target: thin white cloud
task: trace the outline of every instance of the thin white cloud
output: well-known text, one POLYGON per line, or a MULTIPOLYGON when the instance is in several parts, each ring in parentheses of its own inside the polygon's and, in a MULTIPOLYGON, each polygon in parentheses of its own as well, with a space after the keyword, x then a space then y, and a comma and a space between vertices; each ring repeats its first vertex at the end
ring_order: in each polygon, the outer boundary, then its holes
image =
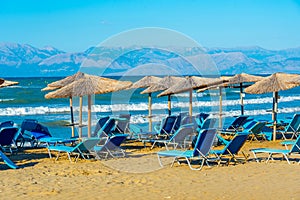
POLYGON ((111 23, 109 21, 105 20, 100 20, 100 24, 103 25, 111 25, 111 23))

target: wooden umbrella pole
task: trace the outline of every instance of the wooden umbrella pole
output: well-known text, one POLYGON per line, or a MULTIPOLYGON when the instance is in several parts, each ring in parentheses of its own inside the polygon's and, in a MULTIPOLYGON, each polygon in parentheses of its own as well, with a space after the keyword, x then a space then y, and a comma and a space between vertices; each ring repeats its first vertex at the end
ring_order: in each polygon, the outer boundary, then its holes
POLYGON ((219 127, 221 130, 222 126, 222 87, 219 87, 219 127))
POLYGON ((76 136, 75 135, 74 126, 74 122, 73 107, 73 103, 72 96, 70 96, 70 107, 71 119, 71 123, 72 137, 76 136))
POLYGON ((149 127, 149 131, 152 132, 152 97, 151 93, 149 93, 148 98, 148 109, 149 115, 148 113, 149 127))
POLYGON ((192 94, 193 90, 191 88, 189 91, 189 112, 190 118, 192 115, 192 94))
POLYGON ((91 95, 88 95, 88 137, 91 137, 91 95))
POLYGON ((80 96, 79 99, 79 108, 80 106, 79 111, 79 136, 81 139, 82 135, 82 102, 83 104, 82 96, 80 96))
POLYGON ((277 99, 276 99, 278 95, 277 92, 273 92, 273 104, 272 117, 272 121, 275 121, 277 113, 276 111, 278 110, 276 110, 277 104, 276 106, 277 102, 277 99))
POLYGON ((168 95, 168 114, 170 117, 171 113, 171 95, 168 95))
POLYGON ((244 115, 244 104, 243 100, 244 100, 243 85, 244 84, 240 83, 240 99, 241 103, 240 101, 241 105, 241 115, 244 115))
POLYGON ((273 95, 273 113, 272 117, 273 123, 273 141, 277 140, 276 139, 276 133, 277 129, 276 131, 277 127, 276 128, 277 124, 277 115, 278 99, 278 92, 274 92, 273 95))

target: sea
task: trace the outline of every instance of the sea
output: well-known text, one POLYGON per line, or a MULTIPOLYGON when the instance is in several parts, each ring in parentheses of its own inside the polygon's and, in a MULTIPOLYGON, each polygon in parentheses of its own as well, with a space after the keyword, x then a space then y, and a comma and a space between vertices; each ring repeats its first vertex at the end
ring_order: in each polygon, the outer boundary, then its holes
MULTIPOLYGON (((51 99, 46 99, 45 96, 49 91, 40 91, 50 83, 61 79, 64 77, 50 77, 52 78, 39 77, 35 78, 7 78, 5 79, 20 82, 17 85, 4 88, 0 88, 0 122, 11 120, 19 127, 24 119, 36 119, 42 124, 47 126, 53 137, 71 137, 70 118, 69 98, 51 99)), ((131 119, 130 123, 139 127, 144 131, 149 130, 148 105, 148 94, 139 94, 145 88, 139 88, 92 96, 92 131, 99 118, 106 116, 117 116, 121 114, 131 114, 131 119)), ((271 93, 257 95, 253 94, 245 94, 244 99, 244 106, 245 114, 259 120, 271 121, 273 100, 271 93)), ((193 91, 193 115, 202 112, 209 113, 211 117, 219 118, 220 106, 220 94, 219 90, 211 90, 198 93, 193 91)), ((300 86, 289 90, 279 92, 278 109, 278 118, 282 120, 290 120, 295 113, 300 113, 300 86)), ((222 116, 223 126, 227 126, 235 117, 241 114, 240 99, 240 88, 227 88, 222 90, 222 116)), ((159 124, 162 119, 168 115, 168 101, 167 97, 156 97, 161 92, 156 92, 152 94, 152 125, 159 124)), ((171 96, 172 112, 175 115, 180 113, 189 111, 189 93, 182 93, 180 94, 171 96)), ((75 123, 79 121, 79 98, 73 97, 73 104, 75 123)), ((83 124, 87 124, 87 97, 83 97, 83 124)), ((122 80, 128 80, 134 82, 142 77, 122 77, 122 80)), ((83 130, 83 135, 88 135, 86 126, 83 130)), ((74 134, 78 133, 77 126, 74 134)))

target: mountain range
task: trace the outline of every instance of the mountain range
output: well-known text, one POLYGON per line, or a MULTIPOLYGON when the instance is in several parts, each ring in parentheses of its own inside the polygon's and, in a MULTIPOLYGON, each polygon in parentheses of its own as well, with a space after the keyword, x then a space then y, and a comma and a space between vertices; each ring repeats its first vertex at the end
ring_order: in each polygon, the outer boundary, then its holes
POLYGON ((300 47, 280 50, 268 50, 257 46, 233 48, 203 48, 193 47, 182 48, 169 47, 168 51, 161 48, 152 48, 132 47, 128 48, 116 47, 92 47, 83 52, 66 52, 50 46, 42 48, 37 48, 27 44, 3 43, 0 46, 0 77, 32 77, 67 76, 75 73, 80 69, 88 69, 88 72, 102 71, 105 75, 122 75, 138 67, 140 75, 162 75, 170 73, 169 68, 182 75, 192 75, 198 73, 192 66, 191 60, 201 60, 201 65, 208 65, 207 56, 210 64, 213 63, 221 74, 235 74, 244 72, 252 74, 270 74, 275 72, 300 73, 300 47), (165 70, 153 70, 160 68, 157 66, 164 66, 165 70), (145 68, 140 67, 141 66, 145 66, 145 68))

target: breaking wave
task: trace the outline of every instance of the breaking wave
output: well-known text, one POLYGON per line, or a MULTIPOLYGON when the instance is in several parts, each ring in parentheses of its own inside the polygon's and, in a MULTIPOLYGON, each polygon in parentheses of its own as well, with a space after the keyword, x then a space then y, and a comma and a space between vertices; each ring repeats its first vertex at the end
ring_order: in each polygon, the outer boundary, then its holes
MULTIPOLYGON (((32 115, 37 115, 61 113, 66 113, 70 111, 70 108, 67 106, 59 106, 55 107, 41 106, 36 107, 14 107, 0 108, 0 116, 9 116, 32 115)), ((92 112, 103 113, 111 112, 128 111, 148 111, 148 103, 137 103, 133 104, 124 104, 102 105, 92 105, 92 112)), ((244 101, 245 105, 262 104, 269 104, 273 101, 271 97, 264 97, 266 98, 252 99, 248 99, 244 101)), ((219 106, 219 101, 198 101, 193 103, 193 108, 202 107, 210 107, 219 106)), ((260 115, 269 114, 269 112, 265 110, 267 109, 251 110, 248 106, 244 113, 247 115, 260 115)), ((280 108, 279 106, 279 112, 286 113, 300 112, 300 107, 288 107, 280 108)), ((289 96, 285 97, 281 97, 278 102, 285 102, 300 101, 300 96, 289 96)), ((167 109, 167 105, 166 101, 161 103, 155 103, 151 106, 153 110, 163 110, 167 109)), ((224 107, 228 106, 232 106, 239 105, 240 100, 225 100, 221 103, 224 107)), ((190 104, 187 102, 172 102, 172 108, 187 108, 190 104)), ((230 111, 230 116, 234 115, 238 115, 241 111, 238 110, 234 111, 230 111)), ((14 99, 0 99, 0 101, 11 101, 14 99)), ((82 111, 87 112, 87 106, 84 106, 82 111)), ((79 107, 74 107, 74 111, 77 112, 79 111, 79 107)), ((226 109, 224 109, 226 114, 226 109)))

